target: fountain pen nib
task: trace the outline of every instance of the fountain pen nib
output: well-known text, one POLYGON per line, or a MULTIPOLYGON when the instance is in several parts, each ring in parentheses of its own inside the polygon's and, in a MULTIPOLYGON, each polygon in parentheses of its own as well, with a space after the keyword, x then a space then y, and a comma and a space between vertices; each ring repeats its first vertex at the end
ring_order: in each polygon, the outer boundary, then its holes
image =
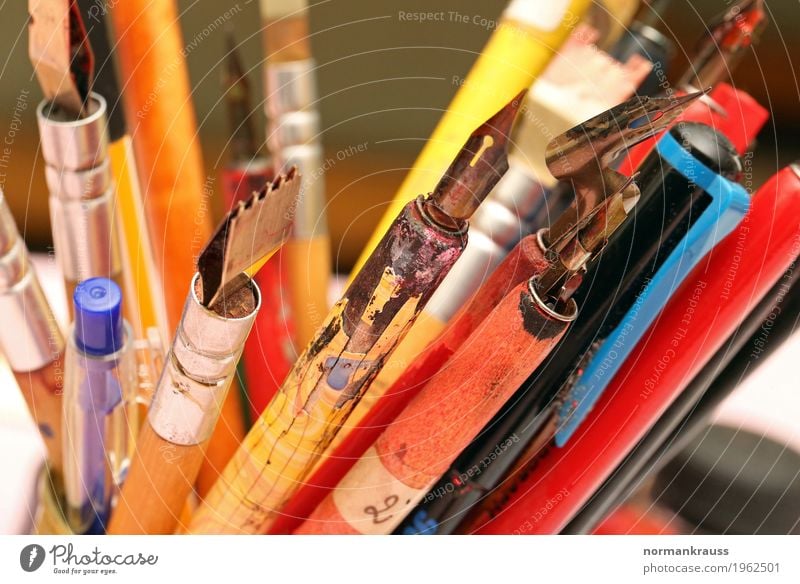
POLYGON ((431 195, 431 201, 442 211, 454 219, 468 219, 491 191, 508 169, 508 146, 514 121, 521 106, 526 92, 522 91, 472 133, 441 179, 431 195))
POLYGON ((707 93, 702 91, 676 98, 670 97, 655 98, 637 96, 596 116, 558 136, 549 143, 546 153, 546 163, 553 176, 561 181, 589 176, 596 177, 604 170, 623 152, 640 142, 656 135, 670 126, 688 104, 707 93))

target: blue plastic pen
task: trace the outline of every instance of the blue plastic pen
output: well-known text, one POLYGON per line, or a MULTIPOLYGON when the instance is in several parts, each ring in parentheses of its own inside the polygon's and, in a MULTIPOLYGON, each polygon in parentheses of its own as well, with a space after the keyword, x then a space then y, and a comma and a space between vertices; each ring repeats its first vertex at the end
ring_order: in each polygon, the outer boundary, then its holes
POLYGON ((79 283, 73 294, 75 320, 69 338, 66 353, 66 376, 64 412, 64 462, 66 518, 74 533, 102 533, 110 512, 113 497, 125 475, 129 460, 129 430, 125 404, 135 392, 135 367, 130 328, 121 315, 122 295, 118 285, 108 278, 92 278, 79 283))
MULTIPOLYGON (((749 196, 744 188, 714 172, 684 148, 671 133, 666 133, 657 145, 657 151, 661 157, 691 182, 701 187, 713 201, 703 212, 652 278, 616 327, 601 343, 565 397, 559 413, 559 421, 555 441, 558 447, 564 446, 580 425, 627 358, 666 304, 672 294, 698 262, 742 221, 749 207, 749 196)), ((709 139, 715 139, 711 128, 703 127, 709 134, 709 139)), ((683 126, 701 128, 696 123, 683 126)))

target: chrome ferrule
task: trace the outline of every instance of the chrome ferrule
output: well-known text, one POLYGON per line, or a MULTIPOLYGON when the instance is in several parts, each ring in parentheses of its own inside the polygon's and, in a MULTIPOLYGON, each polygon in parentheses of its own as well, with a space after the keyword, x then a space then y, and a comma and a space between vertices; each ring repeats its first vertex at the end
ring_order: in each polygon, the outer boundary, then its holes
POLYGON ((247 282, 255 298, 255 307, 252 312, 241 318, 226 318, 203 306, 197 295, 195 285, 200 276, 195 274, 189 295, 150 408, 148 419, 153 430, 165 440, 178 445, 193 445, 202 443, 210 437, 218 418, 221 407, 233 377, 246 340, 250 332, 261 302, 259 288, 251 281, 247 282))
POLYGON ((108 139, 106 125, 107 104, 102 96, 91 93, 88 117, 77 120, 61 119, 48 102, 41 102, 37 109, 37 122, 40 130, 42 152, 46 164, 45 175, 50 195, 49 200, 51 221, 56 255, 65 277, 69 281, 76 282, 95 276, 114 276, 121 271, 121 259, 118 244, 114 235, 114 189, 108 157, 108 139))
POLYGON ((35 371, 50 363, 63 352, 65 345, 64 339, 34 271, 30 265, 25 245, 17 230, 16 225, 5 202, 4 195, 0 191, 0 314, 3 320, 0 329, 0 347, 13 371, 20 372, 35 371))

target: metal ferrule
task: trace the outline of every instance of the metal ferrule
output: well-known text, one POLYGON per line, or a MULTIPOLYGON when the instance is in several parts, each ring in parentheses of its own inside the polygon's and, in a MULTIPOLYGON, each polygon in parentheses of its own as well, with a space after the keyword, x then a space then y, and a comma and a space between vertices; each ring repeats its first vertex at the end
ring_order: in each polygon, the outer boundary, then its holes
POLYGON ((528 281, 528 290, 538 308, 547 316, 553 319, 569 323, 574 321, 578 315, 578 309, 577 304, 574 299, 569 299, 566 305, 566 310, 562 312, 555 310, 544 301, 539 295, 537 289, 537 281, 535 276, 528 281))
POLYGON ((54 244, 57 259, 67 281, 76 282, 95 276, 113 277, 121 271, 121 261, 117 241, 111 234, 114 228, 113 189, 109 189, 99 197, 87 200, 73 199, 64 199, 54 195, 50 196, 49 203, 54 244))
POLYGON ((289 112, 308 110, 314 107, 317 99, 317 94, 315 70, 316 64, 312 58, 307 60, 276 63, 271 63, 266 66, 265 71, 268 94, 266 102, 266 112, 269 119, 274 120, 289 112))
POLYGON ((106 101, 99 95, 92 93, 89 107, 90 115, 80 120, 61 120, 50 111, 50 103, 44 102, 37 107, 37 117, 41 138, 41 145, 46 165, 45 173, 50 195, 49 203, 55 251, 66 280, 76 282, 95 276, 115 276, 121 271, 121 260, 118 245, 112 234, 115 221, 113 212, 114 192, 109 162, 107 158, 108 142, 106 123, 106 101))
POLYGON ((327 235, 328 230, 325 209, 325 182, 322 147, 318 144, 306 144, 284 148, 281 152, 285 168, 297 166, 301 179, 300 193, 297 202, 293 224, 292 239, 307 239, 327 235))
POLYGON ((487 201, 495 201, 501 204, 525 220, 533 216, 546 201, 544 188, 538 180, 523 165, 516 163, 511 156, 509 169, 496 186, 487 201))
POLYGON ((470 227, 470 238, 477 230, 490 238, 504 249, 511 249, 526 235, 527 231, 520 218, 509 209, 497 202, 489 200, 484 202, 469 221, 470 227))
POLYGON ((199 275, 195 274, 191 289, 149 412, 148 419, 154 431, 167 441, 180 445, 193 445, 202 443, 210 437, 218 418, 221 407, 232 379, 246 339, 250 332, 261 302, 260 293, 254 282, 250 281, 249 285, 255 297, 255 309, 243 318, 226 318, 208 309, 202 305, 195 291, 199 275))
MULTIPOLYGON (((0 346, 12 370, 18 372, 25 372, 38 370, 52 362, 64 349, 64 339, 36 276, 24 258, 24 266, 20 280, 10 288, 4 290, 0 289, 0 313, 2 317, 2 326, 0 326, 0 346)), ((24 246, 20 246, 23 258, 25 254, 24 246)), ((4 256, 1 261, 5 263, 8 256, 4 256)))
POLYGON ((437 318, 442 322, 448 322, 454 315, 480 287, 492 272, 502 261, 507 253, 503 247, 481 232, 471 230, 467 244, 462 254, 430 299, 424 310, 437 318))
POLYGON ((592 256, 592 252, 586 249, 582 242, 579 234, 570 240, 559 254, 560 260, 568 272, 574 272, 585 266, 592 256))
POLYGON ((78 120, 60 119, 57 114, 53 113, 49 102, 41 102, 36 111, 41 141, 43 157, 47 165, 63 170, 79 171, 93 168, 101 164, 107 156, 108 144, 106 111, 107 107, 105 99, 96 93, 91 93, 88 108, 89 116, 78 120))
POLYGON ((45 176, 48 190, 52 195, 64 200, 84 200, 98 198, 111 188, 112 184, 110 160, 104 160, 95 167, 81 171, 62 169, 50 165, 45 166, 45 176))
POLYGON ((2 320, 0 327, 0 346, 13 371, 22 372, 38 370, 53 361, 64 349, 64 340, 34 271, 30 265, 26 248, 1 192, 0 193, 0 313, 2 320))
POLYGON ((275 158, 276 166, 287 168, 296 165, 302 177, 301 189, 293 225, 292 238, 305 239, 327 235, 327 222, 325 216, 325 195, 323 151, 319 141, 320 118, 316 108, 317 93, 314 70, 316 65, 313 59, 298 61, 268 64, 265 71, 267 92, 266 111, 269 122, 268 148, 275 158))

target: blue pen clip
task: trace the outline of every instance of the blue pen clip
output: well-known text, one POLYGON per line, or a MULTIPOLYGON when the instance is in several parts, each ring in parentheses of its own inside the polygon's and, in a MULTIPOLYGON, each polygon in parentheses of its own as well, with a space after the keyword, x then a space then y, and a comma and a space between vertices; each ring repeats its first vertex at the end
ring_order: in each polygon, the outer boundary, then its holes
POLYGON ((567 396, 559 412, 559 422, 555 440, 557 446, 563 447, 578 428, 677 288, 705 255, 740 223, 749 209, 750 199, 746 190, 739 185, 715 173, 687 152, 671 134, 667 132, 655 147, 662 158, 688 179, 703 188, 712 198, 712 204, 705 210, 647 285, 615 329, 602 343, 567 396))

